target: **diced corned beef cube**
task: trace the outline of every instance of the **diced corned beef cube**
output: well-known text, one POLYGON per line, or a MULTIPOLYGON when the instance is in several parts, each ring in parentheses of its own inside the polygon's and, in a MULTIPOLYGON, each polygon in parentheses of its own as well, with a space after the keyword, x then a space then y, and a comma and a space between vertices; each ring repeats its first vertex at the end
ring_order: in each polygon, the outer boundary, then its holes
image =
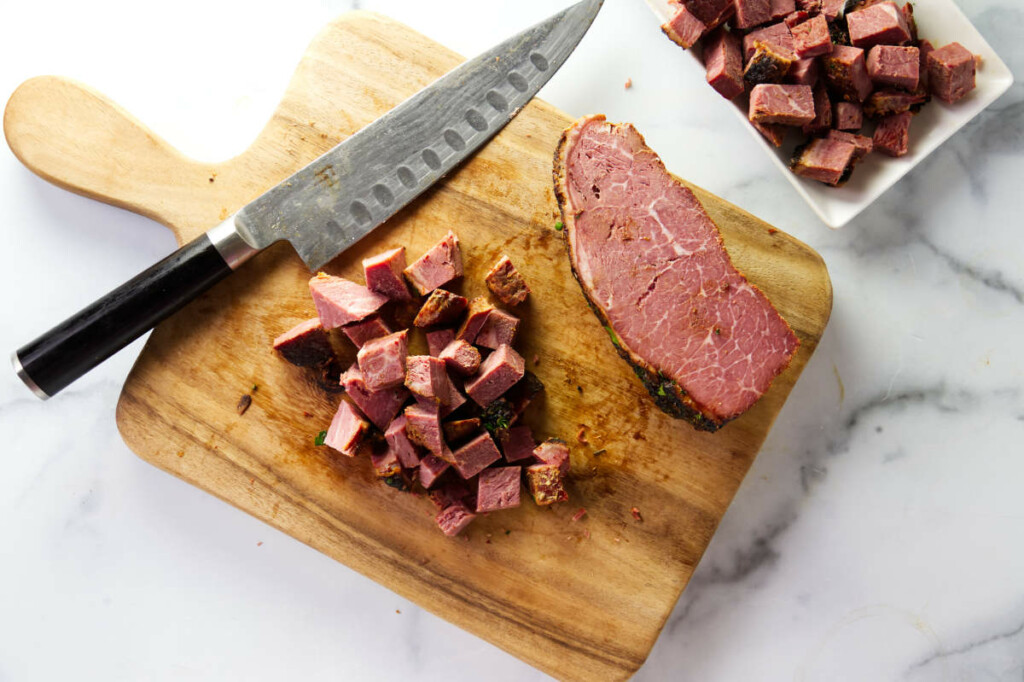
POLYGON ((848 170, 852 165, 856 149, 854 144, 835 139, 823 138, 814 138, 805 146, 796 150, 791 168, 798 175, 834 186, 838 185, 846 179, 848 170))
POLYGON ((372 315, 361 321, 348 325, 342 328, 343 333, 349 338, 352 343, 361 348, 367 341, 385 336, 392 333, 390 329, 384 321, 377 315, 372 315))
POLYGON ((503 255, 491 269, 485 277, 485 283, 492 293, 505 305, 514 306, 523 303, 528 297, 530 290, 523 277, 516 269, 507 255, 503 255))
POLYGON ((367 288, 383 295, 392 300, 409 301, 412 297, 403 277, 403 271, 406 267, 405 247, 399 247, 362 261, 367 288))
POLYGON ((794 62, 783 53, 767 43, 759 41, 755 44, 755 53, 748 62, 743 73, 744 82, 752 86, 760 84, 781 83, 794 62))
POLYGON ((426 404, 442 404, 448 398, 446 379, 446 364, 442 359, 429 356, 409 356, 406 361, 405 385, 418 400, 423 399, 426 404))
POLYGON ((438 479, 451 465, 444 460, 432 454, 428 454, 420 461, 419 470, 419 479, 420 483, 425 489, 429 489, 435 484, 438 479))
POLYGON ((340 383, 349 397, 372 423, 380 429, 384 430, 400 411, 402 406, 409 397, 408 391, 402 386, 376 391, 372 391, 367 388, 362 374, 359 369, 357 364, 353 364, 341 377, 340 383))
POLYGON ((439 359, 444 361, 448 369, 457 374, 464 376, 474 375, 479 369, 481 362, 481 355, 477 348, 463 340, 456 339, 438 355, 439 359))
POLYGON ((754 128, 767 140, 775 147, 781 147, 790 128, 791 127, 777 124, 766 124, 755 122, 751 122, 754 128))
POLYGON ((716 27, 731 17, 735 11, 734 0, 682 0, 682 4, 699 20, 706 25, 709 30, 716 27))
POLYGON ((309 283, 310 292, 320 320, 325 329, 332 329, 359 321, 375 312, 387 302, 387 298, 379 293, 373 292, 363 286, 342 278, 330 276, 321 272, 312 278, 309 283))
POLYGON ((443 289, 435 289, 427 299, 414 320, 414 326, 422 328, 454 323, 466 310, 468 303, 466 298, 443 289))
POLYGON ((563 476, 557 465, 547 464, 536 464, 527 467, 526 472, 527 484, 536 504, 540 506, 546 506, 554 503, 568 500, 568 495, 563 484, 563 476))
POLYGON ((856 131, 861 129, 863 125, 863 111, 861 105, 849 102, 839 102, 834 106, 833 115, 834 128, 837 130, 850 131, 856 131))
POLYGON ((478 375, 465 384, 465 390, 472 399, 482 407, 486 407, 524 377, 525 363, 522 357, 508 345, 502 345, 487 357, 481 365, 478 375))
POLYGON ((519 324, 519 318, 498 309, 495 309, 486 319, 475 341, 476 345, 492 349, 496 349, 503 345, 511 345, 514 341, 519 324))
POLYGON ((404 270, 404 274, 414 287, 421 295, 425 295, 437 288, 463 275, 463 267, 461 251, 459 241, 455 234, 450 231, 444 238, 404 270))
POLYGON ((862 102, 870 95, 873 85, 866 67, 864 51, 859 48, 840 45, 835 45, 832 52, 828 55, 823 57, 824 72, 830 89, 847 101, 862 102))
POLYGON ((935 47, 927 40, 920 40, 918 44, 920 60, 919 73, 919 83, 920 87, 927 91, 929 90, 928 67, 928 55, 935 51, 935 47))
POLYGON ((683 48, 688 49, 698 42, 707 29, 706 25, 695 16, 683 4, 675 4, 675 13, 672 18, 661 27, 663 32, 674 42, 683 48))
POLYGON ((833 21, 841 14, 846 3, 846 0, 822 0, 820 12, 829 22, 833 21))
POLYGON ((487 318, 495 308, 486 298, 478 297, 470 301, 467 316, 455 334, 455 338, 466 341, 471 344, 475 342, 477 336, 480 330, 483 326, 487 318))
POLYGON ((517 507, 520 505, 520 490, 522 471, 521 466, 512 466, 508 467, 499 467, 487 469, 481 472, 478 481, 476 512, 482 513, 517 507))
POLYGON ((811 17, 812 15, 806 11, 798 10, 786 16, 783 20, 790 30, 795 26, 802 23, 811 17))
POLYGON ((771 0, 770 4, 771 8, 771 19, 781 19, 796 11, 796 5, 795 0, 771 0))
POLYGON ((541 463, 555 465, 563 475, 568 475, 571 467, 570 458, 570 451, 567 444, 562 440, 554 438, 549 438, 534 449, 533 454, 541 463))
POLYGON ((440 455, 445 451, 445 444, 442 437, 439 412, 436 407, 432 408, 418 404, 405 407, 406 427, 407 437, 414 443, 426 448, 433 454, 440 455))
POLYGON ((408 345, 408 330, 403 330, 383 337, 367 341, 357 353, 357 361, 367 388, 373 392, 402 385, 405 379, 405 367, 408 345))
POLYGON ((793 84, 814 86, 818 80, 820 73, 819 63, 817 59, 801 59, 793 63, 787 73, 786 82, 793 84))
POLYGON ((440 409, 440 417, 445 417, 453 412, 466 402, 466 398, 452 380, 450 376, 446 373, 444 377, 445 390, 440 409))
POLYGON ((749 116, 750 120, 762 123, 792 125, 799 126, 809 123, 815 118, 813 92, 811 87, 799 85, 759 84, 751 91, 749 116))
POLYGON ((457 502, 461 502, 465 503, 470 494, 469 490, 466 483, 457 479, 452 479, 428 493, 428 496, 439 512, 457 502))
POLYGON ((744 29, 748 29, 765 23, 771 20, 772 16, 771 0, 734 0, 736 7, 733 23, 737 28, 744 29))
POLYGON ((536 395, 544 390, 544 386, 537 376, 531 372, 525 370, 523 378, 510 389, 506 393, 503 397, 508 403, 516 417, 521 415, 532 401, 536 395))
POLYGON ((324 441, 325 444, 342 453, 351 457, 356 455, 360 444, 369 429, 369 425, 349 402, 343 400, 331 423, 324 441))
POLYGON ((507 430, 501 442, 501 444, 505 460, 511 463, 531 458, 536 445, 532 432, 529 426, 522 425, 513 427, 507 430))
POLYGON ((461 502, 456 502, 439 513, 436 517, 436 523, 444 534, 449 537, 453 537, 457 535, 464 529, 474 520, 476 515, 470 511, 468 507, 461 502))
POLYGON ((916 43, 918 40, 918 32, 916 20, 914 16, 914 7, 909 1, 902 6, 901 11, 902 14, 910 35, 910 41, 916 43))
POLYGON ((328 337, 318 317, 313 318, 299 324, 276 338, 273 343, 273 347, 287 362, 300 367, 310 367, 324 364, 333 357, 333 351, 328 337))
POLYGON ((443 349, 455 339, 456 334, 454 330, 450 329, 440 329, 432 331, 426 332, 426 337, 429 355, 436 357, 443 349))
POLYGON ((414 445, 407 435, 407 421, 404 414, 401 414, 390 423, 385 431, 384 436, 389 448, 395 455, 403 467, 412 468, 419 466, 421 458, 414 445))
POLYGON ((959 101, 976 87, 976 65, 974 55, 956 41, 941 48, 931 51, 927 58, 928 79, 930 91, 938 98, 948 103, 959 101))
POLYGON ((879 118, 908 111, 916 112, 930 98, 922 91, 911 93, 899 90, 885 89, 874 91, 863 105, 863 113, 870 118, 879 118))
POLYGON ((873 141, 871 137, 835 130, 830 130, 827 136, 830 139, 846 142, 855 145, 854 162, 858 161, 873 151, 873 141))
POLYGON ((911 36, 903 14, 894 2, 885 1, 845 15, 852 46, 866 49, 880 44, 893 45, 899 45, 908 42, 911 36))
POLYGON ((401 474, 402 466, 395 451, 390 446, 383 453, 377 454, 371 454, 371 464, 377 477, 382 478, 389 478, 401 474))
POLYGON ((463 479, 469 479, 476 475, 501 458, 501 455, 489 433, 483 433, 453 452, 454 466, 463 479))
POLYGON ((703 45, 703 57, 706 68, 706 80, 717 92, 727 99, 733 99, 744 92, 743 75, 743 64, 739 38, 723 26, 716 29, 713 33, 709 34, 703 45))
POLYGON ((818 84, 814 89, 814 104, 815 118, 809 123, 802 127, 805 134, 816 133, 831 128, 833 115, 832 106, 827 90, 823 84, 818 84))
POLYGON ((869 50, 866 60, 866 64, 869 75, 874 82, 894 86, 912 91, 918 87, 920 67, 920 53, 918 47, 905 47, 885 45, 876 45, 869 50))
POLYGON ((874 149, 891 157, 901 157, 907 154, 909 150, 909 127, 913 115, 909 112, 905 112, 886 117, 881 120, 876 128, 873 139, 874 149))
POLYGON ((744 61, 748 61, 755 55, 757 42, 763 42, 773 47, 773 49, 789 59, 796 60, 793 39, 789 28, 783 21, 749 32, 743 38, 744 61))
POLYGON ((799 58, 804 59, 828 54, 832 51, 833 47, 828 24, 824 16, 818 15, 807 20, 795 26, 790 29, 794 44, 794 50, 799 58))
POLYGON ((442 423, 443 434, 445 442, 454 445, 462 442, 479 433, 481 429, 481 420, 478 418, 466 418, 468 419, 454 420, 442 423))
POLYGON ((809 15, 820 13, 822 8, 822 0, 796 0, 796 9, 809 15))

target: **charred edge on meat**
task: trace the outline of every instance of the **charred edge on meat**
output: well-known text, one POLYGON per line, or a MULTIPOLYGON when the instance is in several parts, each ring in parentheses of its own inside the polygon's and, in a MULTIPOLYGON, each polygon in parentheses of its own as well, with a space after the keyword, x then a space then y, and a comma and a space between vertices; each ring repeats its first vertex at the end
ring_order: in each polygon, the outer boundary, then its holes
MULTIPOLYGON (((812 142, 820 137, 825 137, 825 135, 820 135, 816 136, 810 136, 803 144, 799 145, 794 149, 788 165, 791 171, 795 172, 800 163, 804 152, 812 142)), ((857 163, 860 159, 855 156, 844 170, 836 184, 822 183, 830 186, 840 187, 849 181, 857 163)))
POLYGON ((845 16, 841 16, 828 23, 829 34, 834 45, 852 46, 845 16))
POLYGON ((481 426, 495 438, 500 440, 504 435, 515 420, 517 415, 511 403, 505 398, 501 397, 490 403, 480 416, 481 426))
MULTIPOLYGON (((671 416, 686 421, 698 430, 713 432, 725 425, 725 421, 720 423, 710 419, 699 410, 687 393, 674 382, 666 381, 657 370, 650 367, 641 359, 630 352, 621 342, 612 344, 620 357, 628 363, 660 409, 671 416)), ((564 225, 568 226, 570 217, 565 210, 569 200, 564 194, 559 170, 562 166, 561 159, 565 146, 568 141, 568 135, 564 132, 554 153, 554 162, 552 174, 556 197, 564 225)), ((589 307, 604 328, 608 330, 612 329, 610 322, 588 294, 572 261, 567 228, 562 233, 573 276, 577 281, 589 307)))
POLYGON ((743 75, 744 81, 751 85, 775 83, 781 83, 792 65, 792 61, 773 50, 766 44, 760 41, 756 43, 757 50, 748 63, 743 75))

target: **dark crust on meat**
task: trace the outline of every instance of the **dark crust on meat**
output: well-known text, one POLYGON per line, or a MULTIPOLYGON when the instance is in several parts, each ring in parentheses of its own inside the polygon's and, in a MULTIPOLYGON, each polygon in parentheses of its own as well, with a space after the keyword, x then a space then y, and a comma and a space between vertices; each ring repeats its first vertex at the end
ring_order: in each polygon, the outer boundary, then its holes
POLYGON ((922 87, 914 92, 878 90, 874 91, 863 104, 863 114, 869 118, 883 118, 890 115, 906 112, 918 113, 924 105, 930 102, 931 97, 922 87), (897 97, 902 101, 900 106, 892 105, 897 97), (886 97, 890 94, 894 96, 886 97))
MULTIPOLYGON (((591 297, 580 278, 572 258, 568 234, 573 227, 575 218, 567 213, 568 198, 564 162, 566 158, 566 147, 572 132, 583 127, 592 120, 605 121, 604 115, 582 117, 564 131, 554 152, 553 177, 554 192, 558 203, 564 227, 562 233, 572 272, 590 308, 607 331, 617 352, 631 367, 659 408, 670 416, 687 421, 698 431, 715 432, 731 420, 719 420, 704 414, 694 400, 675 382, 667 378, 658 370, 621 343, 604 313, 591 297)), ((788 363, 778 371, 780 375, 788 367, 788 363)), ((759 291, 751 281, 750 286, 759 291)), ((799 340, 793 354, 799 347, 799 340)))
POLYGON ((413 321, 414 326, 423 328, 453 323, 465 312, 468 306, 468 300, 463 297, 443 289, 438 288, 432 291, 413 321))
POLYGON ((832 21, 828 22, 828 27, 831 39, 834 45, 851 46, 851 42, 845 17, 842 16, 832 21))
POLYGON ((772 48, 771 44, 761 41, 755 41, 756 51, 748 62, 743 75, 744 81, 751 85, 775 83, 781 83, 792 66, 792 61, 772 48))
MULTIPOLYGON (((822 136, 810 136, 804 143, 799 145, 794 149, 789 162, 789 169, 795 173, 801 161, 804 153, 808 146, 817 138, 822 136)), ((855 155, 853 159, 846 167, 835 185, 829 183, 821 182, 828 186, 841 187, 851 179, 854 169, 860 158, 855 155)))

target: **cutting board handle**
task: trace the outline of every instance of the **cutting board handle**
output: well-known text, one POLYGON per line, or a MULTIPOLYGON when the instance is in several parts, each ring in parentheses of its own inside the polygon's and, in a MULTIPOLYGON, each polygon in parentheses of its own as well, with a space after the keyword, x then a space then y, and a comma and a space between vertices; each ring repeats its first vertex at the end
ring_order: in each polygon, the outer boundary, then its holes
POLYGON ((216 224, 220 209, 215 184, 217 165, 199 163, 185 157, 116 104, 98 92, 67 78, 41 75, 26 81, 15 90, 8 102, 4 114, 4 132, 9 146, 18 159, 39 176, 69 190, 152 218, 168 226, 181 244, 216 224))

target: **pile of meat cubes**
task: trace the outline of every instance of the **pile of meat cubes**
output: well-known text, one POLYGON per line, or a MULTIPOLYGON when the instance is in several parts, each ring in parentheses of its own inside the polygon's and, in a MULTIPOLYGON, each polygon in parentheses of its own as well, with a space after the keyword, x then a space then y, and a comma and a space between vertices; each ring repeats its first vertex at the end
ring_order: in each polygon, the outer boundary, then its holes
MULTIPOLYGON (((356 360, 339 378, 347 399, 342 400, 323 442, 349 458, 367 452, 377 476, 391 486, 408 490, 418 481, 438 508, 436 522, 445 535, 456 536, 479 514, 519 506, 522 478, 538 506, 568 499, 564 484, 571 465, 567 443, 553 438, 537 445, 529 427, 518 423, 529 401, 543 388, 536 376, 525 370, 525 360, 513 347, 520 320, 481 296, 472 300, 441 288, 464 274, 459 239, 451 232, 407 268, 404 247, 364 260, 365 285, 319 272, 308 284, 318 316, 277 337, 273 346, 285 360, 302 367, 323 367, 337 360, 328 331, 338 329, 358 348, 356 360), (383 313, 388 305, 400 307, 418 306, 412 329, 392 330, 383 313), (410 334, 423 330, 429 355, 408 355, 410 334)), ((510 308, 524 302, 531 291, 506 255, 488 273, 486 283, 494 297, 510 308)))
POLYGON ((701 43, 708 83, 729 101, 745 94, 749 97, 749 121, 774 146, 781 148, 789 131, 797 128, 806 139, 794 152, 790 167, 797 174, 835 187, 848 180, 856 163, 874 150, 896 158, 908 154, 910 125, 914 114, 934 96, 947 103, 957 102, 975 88, 976 57, 956 41, 937 50, 926 40, 918 39, 912 5, 882 0, 672 0, 677 14, 662 30, 686 50, 701 43), (873 133, 865 134, 865 119, 874 124, 873 133))

